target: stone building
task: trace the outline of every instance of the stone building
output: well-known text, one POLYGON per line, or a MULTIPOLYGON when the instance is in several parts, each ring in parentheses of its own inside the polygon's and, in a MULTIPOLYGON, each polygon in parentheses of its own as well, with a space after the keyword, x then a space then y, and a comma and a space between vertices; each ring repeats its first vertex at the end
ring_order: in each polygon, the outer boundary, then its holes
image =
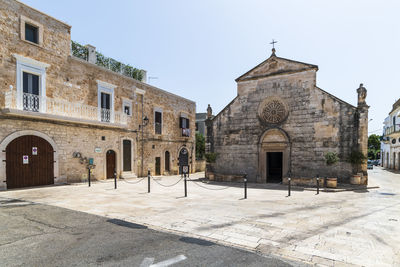
MULTIPOLYGON (((206 136, 206 127, 205 123, 208 118, 208 114, 206 113, 196 113, 196 126, 195 124, 196 129, 196 133, 198 133, 204 136, 206 136)), ((213 117, 211 114, 211 118, 213 117)))
POLYGON ((381 144, 381 162, 382 166, 389 169, 400 170, 400 98, 393 105, 388 117, 384 121, 383 134, 381 144))
MULTIPOLYGON (((361 83, 358 93, 358 106, 356 107, 319 88, 316 84, 316 74, 318 66, 278 57, 273 49, 272 54, 268 59, 236 79, 237 85, 237 96, 218 114, 211 120, 208 149, 217 154, 216 162, 211 164, 212 172, 217 180, 231 180, 245 173, 250 181, 262 183, 269 182, 280 182, 287 177, 301 181, 314 181, 315 176, 337 178, 339 182, 347 182, 351 175, 356 172, 356 166, 352 166, 348 161, 349 154, 353 151, 360 151, 367 156, 367 139, 368 107, 365 101, 366 90, 361 83), (340 159, 333 167, 326 164, 325 156, 327 152, 336 152, 340 159)), ((361 169, 367 175, 366 164, 362 164, 361 169)))
POLYGON ((91 174, 94 179, 103 179, 113 177, 114 171, 121 177, 145 176, 149 168, 154 175, 173 174, 178 173, 180 164, 189 164, 194 171, 195 134, 193 130, 195 122, 195 106, 194 102, 139 81, 144 73, 98 53, 93 46, 81 47, 71 55, 71 26, 17 1, 0 0, 0 160, 0 189, 67 182, 84 181, 88 175, 87 164, 96 165, 91 174))

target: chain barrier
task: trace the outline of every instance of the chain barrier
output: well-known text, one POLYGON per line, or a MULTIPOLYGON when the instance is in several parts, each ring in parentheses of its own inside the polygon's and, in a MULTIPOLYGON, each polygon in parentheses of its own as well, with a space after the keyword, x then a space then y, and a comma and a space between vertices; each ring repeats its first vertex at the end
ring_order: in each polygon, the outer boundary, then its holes
POLYGON ((107 183, 114 182, 114 178, 108 178, 104 180, 95 180, 93 181, 92 179, 92 184, 94 182, 107 183))
POLYGON ((129 181, 125 178, 120 177, 120 179, 124 181, 125 183, 132 184, 137 184, 141 182, 142 181, 148 177, 144 177, 140 179, 140 180, 135 182, 131 182, 129 181))
POLYGON ((194 182, 196 185, 205 189, 218 191, 219 190, 224 190, 230 188, 232 187, 230 186, 229 186, 222 188, 209 188, 202 185, 198 184, 198 182, 196 182, 196 181, 189 178, 187 178, 188 180, 194 182))
POLYGON ((183 178, 182 176, 176 183, 169 185, 164 185, 160 183, 152 176, 150 177, 158 184, 164 187, 171 187, 177 185, 183 178))

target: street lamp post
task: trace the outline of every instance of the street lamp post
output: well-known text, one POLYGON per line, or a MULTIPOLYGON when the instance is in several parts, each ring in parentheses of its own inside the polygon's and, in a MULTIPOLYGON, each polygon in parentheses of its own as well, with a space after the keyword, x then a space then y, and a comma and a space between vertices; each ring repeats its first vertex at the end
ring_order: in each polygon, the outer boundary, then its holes
POLYGON ((141 161, 141 171, 142 177, 144 174, 144 127, 147 126, 149 119, 144 114, 144 95, 142 95, 142 115, 141 127, 142 141, 141 161))

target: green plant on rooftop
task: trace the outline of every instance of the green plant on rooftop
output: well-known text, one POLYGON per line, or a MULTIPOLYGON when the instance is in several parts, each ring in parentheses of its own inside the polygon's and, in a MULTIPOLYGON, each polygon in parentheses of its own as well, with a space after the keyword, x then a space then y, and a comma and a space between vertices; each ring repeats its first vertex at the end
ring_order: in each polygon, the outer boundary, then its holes
POLYGON ((87 60, 88 56, 88 51, 87 47, 84 46, 76 42, 71 40, 71 47, 72 55, 76 57, 80 58, 84 60, 87 60))
MULTIPOLYGON (((126 65, 112 58, 107 57, 100 53, 96 51, 96 65, 103 67, 115 72, 123 75, 137 80, 142 81, 144 74, 142 70, 133 67, 129 65, 126 65)), ((88 48, 74 41, 71 41, 71 47, 72 55, 79 58, 88 61, 88 48)))

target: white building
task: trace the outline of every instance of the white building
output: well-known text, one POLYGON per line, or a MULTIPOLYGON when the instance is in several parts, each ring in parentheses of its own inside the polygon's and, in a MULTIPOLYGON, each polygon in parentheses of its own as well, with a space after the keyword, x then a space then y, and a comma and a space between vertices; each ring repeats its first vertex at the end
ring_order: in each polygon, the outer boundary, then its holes
POLYGON ((383 135, 381 143, 381 152, 382 166, 386 168, 398 170, 400 169, 400 99, 393 104, 392 112, 391 110, 388 117, 384 119, 383 135))

